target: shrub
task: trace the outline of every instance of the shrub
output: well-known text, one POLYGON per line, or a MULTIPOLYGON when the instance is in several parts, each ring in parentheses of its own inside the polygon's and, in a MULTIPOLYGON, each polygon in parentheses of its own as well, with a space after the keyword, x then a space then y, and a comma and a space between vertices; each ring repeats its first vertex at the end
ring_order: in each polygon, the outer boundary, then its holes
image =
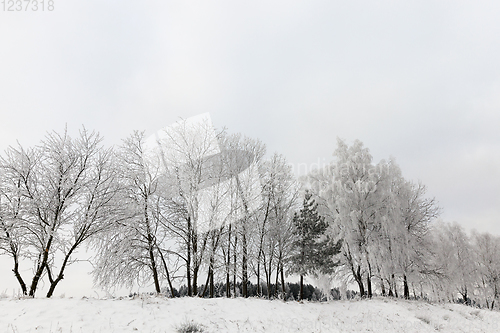
POLYGON ((188 321, 181 324, 176 328, 176 332, 181 333, 194 333, 199 332, 199 333, 203 332, 203 329, 201 324, 196 323, 192 321, 188 321))

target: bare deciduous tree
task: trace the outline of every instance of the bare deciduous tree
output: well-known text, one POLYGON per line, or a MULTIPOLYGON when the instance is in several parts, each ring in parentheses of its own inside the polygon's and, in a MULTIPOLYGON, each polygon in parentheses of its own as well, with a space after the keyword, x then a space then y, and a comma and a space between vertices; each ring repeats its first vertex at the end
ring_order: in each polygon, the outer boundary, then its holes
POLYGON ((163 277, 165 277, 172 293, 172 284, 166 259, 167 254, 162 251, 161 244, 167 234, 161 229, 160 219, 161 215, 160 206, 167 184, 161 168, 145 163, 144 134, 140 132, 135 132, 125 140, 117 153, 117 162, 116 169, 120 175, 119 182, 120 189, 119 204, 123 209, 123 217, 115 223, 114 228, 94 242, 97 250, 96 265, 93 272, 95 284, 108 288, 123 285, 131 286, 135 283, 146 284, 153 280, 155 291, 160 294, 163 277))
POLYGON ((95 132, 90 133, 83 128, 78 138, 73 139, 67 134, 49 133, 39 146, 29 150, 9 148, 1 162, 3 177, 3 196, 10 209, 9 219, 3 219, 4 233, 10 249, 9 253, 14 260, 14 272, 24 293, 28 292, 18 270, 20 256, 34 262, 34 273, 28 295, 34 296, 41 279, 46 273, 50 286, 46 297, 51 297, 57 285, 64 277, 65 268, 71 263, 76 250, 85 241, 110 227, 115 217, 115 205, 113 201, 117 190, 115 186, 116 174, 112 166, 112 153, 101 146, 101 137, 95 132), (23 232, 13 231, 12 226, 23 232))

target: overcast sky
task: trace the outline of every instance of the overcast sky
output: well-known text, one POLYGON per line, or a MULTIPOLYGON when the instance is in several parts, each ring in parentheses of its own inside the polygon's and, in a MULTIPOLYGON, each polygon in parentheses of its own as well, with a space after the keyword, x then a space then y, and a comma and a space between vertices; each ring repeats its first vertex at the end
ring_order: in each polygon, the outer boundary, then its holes
POLYGON ((457 221, 466 228, 500 234, 500 1, 270 1, 138 1, 54 0, 55 11, 6 12, 0 7, 0 145, 1 152, 18 141, 24 146, 36 145, 48 130, 63 131, 66 123, 71 134, 83 126, 99 131, 106 139, 106 144, 117 144, 134 130, 145 130, 148 135, 179 119, 210 111, 214 125, 260 139, 267 145, 269 153, 283 153, 294 166, 329 163, 339 137, 351 143, 358 138, 371 150, 375 162, 394 156, 406 178, 421 181, 428 187, 428 194, 439 201, 445 221, 457 221))

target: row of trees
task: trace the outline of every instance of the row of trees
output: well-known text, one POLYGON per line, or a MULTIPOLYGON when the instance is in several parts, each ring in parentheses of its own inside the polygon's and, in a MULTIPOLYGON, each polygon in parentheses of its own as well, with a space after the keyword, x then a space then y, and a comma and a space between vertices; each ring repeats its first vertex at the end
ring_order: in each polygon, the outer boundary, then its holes
POLYGON ((479 306, 491 309, 498 308, 498 300, 500 288, 500 237, 485 233, 472 232, 468 235, 458 223, 440 223, 435 226, 433 234, 437 265, 442 269, 443 279, 439 280, 434 290, 435 298, 442 301, 452 301, 457 299, 457 295, 464 304, 479 306))
POLYGON ((383 295, 408 298, 422 298, 443 301, 460 301, 466 304, 472 304, 493 309, 499 296, 500 260, 500 238, 486 233, 481 234, 474 231, 470 237, 460 225, 435 221, 440 211, 434 199, 425 197, 426 189, 423 184, 405 180, 400 169, 392 159, 373 164, 371 155, 359 140, 348 146, 343 140, 338 140, 334 163, 322 169, 314 171, 302 180, 306 187, 310 188, 320 202, 320 210, 330 223, 327 233, 344 240, 341 250, 341 262, 336 276, 357 283, 361 297, 370 297, 376 292, 383 295))
POLYGON ((153 285, 157 293, 164 292, 174 296, 175 285, 186 284, 187 295, 215 295, 215 285, 225 285, 225 296, 240 294, 247 297, 250 281, 255 282, 257 295, 286 297, 285 276, 300 276, 300 298, 303 298, 303 279, 308 275, 333 277, 344 285, 355 284, 361 297, 370 297, 376 293, 393 296, 456 300, 458 295, 467 304, 480 304, 493 309, 496 303, 500 273, 499 239, 487 234, 474 234, 470 237, 457 225, 433 223, 440 213, 434 199, 425 197, 425 185, 406 180, 394 160, 373 163, 369 150, 358 140, 350 146, 338 139, 334 163, 296 180, 285 158, 277 153, 265 159, 265 146, 259 141, 223 131, 215 132, 209 123, 202 121, 195 124, 184 121, 149 138, 136 131, 117 148, 105 148, 98 134, 82 130, 76 139, 64 134, 50 133, 38 146, 31 148, 9 148, 0 159, 0 249, 12 259, 12 270, 24 294, 34 296, 41 279, 49 282, 47 297, 51 297, 58 283, 63 279, 66 267, 76 261, 78 248, 86 246, 95 252, 93 276, 96 284, 110 290, 120 286, 153 285), (33 269, 29 280, 22 274, 21 265, 31 265, 33 269))
POLYGON ((188 295, 214 294, 214 281, 226 280, 226 295, 236 294, 236 284, 242 284, 242 295, 246 297, 249 280, 256 279, 259 294, 263 294, 262 282, 268 297, 285 293, 285 276, 288 272, 290 259, 297 249, 294 216, 299 204, 299 186, 283 156, 276 154, 265 161, 265 147, 260 141, 223 132, 217 133, 204 121, 194 125, 182 122, 153 140, 136 131, 117 148, 104 148, 100 135, 83 130, 76 139, 66 134, 51 133, 37 146, 29 149, 10 147, 0 159, 0 249, 12 258, 13 270, 23 294, 34 296, 41 280, 46 279, 50 286, 46 297, 51 297, 57 285, 64 277, 65 268, 78 259, 77 250, 85 245, 95 253, 93 275, 96 284, 107 289, 138 284, 153 284, 156 292, 173 292, 174 284, 187 283, 188 295), (32 264, 32 277, 28 281, 20 266, 32 264), (204 290, 199 290, 200 279, 205 279, 204 290))
POLYGON ((347 278, 352 278, 358 286, 361 296, 372 297, 375 288, 372 281, 377 280, 378 288, 382 294, 397 295, 397 282, 402 281, 404 298, 409 298, 409 283, 419 283, 439 274, 437 268, 432 265, 428 233, 431 221, 437 217, 439 210, 434 200, 425 197, 425 187, 421 184, 416 184, 404 179, 399 168, 394 161, 382 161, 375 165, 367 148, 358 140, 351 147, 339 139, 335 153, 336 161, 327 167, 312 173, 306 178, 306 182, 322 202, 322 213, 329 218, 333 233, 338 233, 344 240, 342 248, 342 271, 347 278))

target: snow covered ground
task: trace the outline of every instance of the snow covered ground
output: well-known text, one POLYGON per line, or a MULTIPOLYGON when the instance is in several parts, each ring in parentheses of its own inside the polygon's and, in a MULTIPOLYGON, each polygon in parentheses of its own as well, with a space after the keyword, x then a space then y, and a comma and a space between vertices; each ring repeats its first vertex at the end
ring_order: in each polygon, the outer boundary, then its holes
POLYGON ((0 332, 83 332, 87 333, 96 332, 176 332, 177 328, 191 321, 200 325, 204 332, 398 332, 500 332, 500 313, 486 310, 481 310, 457 304, 442 304, 432 305, 424 302, 384 299, 380 298, 360 301, 333 301, 329 303, 306 303, 274 301, 259 299, 207 299, 191 298, 169 299, 158 297, 139 297, 134 299, 127 298, 102 300, 89 298, 77 299, 65 298, 43 299, 20 299, 4 298, 0 300, 0 332))

